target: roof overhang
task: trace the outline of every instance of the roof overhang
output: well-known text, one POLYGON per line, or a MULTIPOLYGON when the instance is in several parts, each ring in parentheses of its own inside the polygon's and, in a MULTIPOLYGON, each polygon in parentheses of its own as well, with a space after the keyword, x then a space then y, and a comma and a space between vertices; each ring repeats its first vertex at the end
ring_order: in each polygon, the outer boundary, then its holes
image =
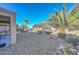
POLYGON ((0 11, 7 12, 8 13, 15 14, 16 16, 16 12, 10 10, 0 7, 0 11))
POLYGON ((6 16, 0 15, 0 26, 6 25, 10 25, 10 17, 6 16))
MULTIPOLYGON (((5 25, 10 25, 10 16, 6 15, 7 16, 0 14, 0 26, 5 25)), ((0 11, 3 12, 10 14, 16 15, 17 14, 13 11, 0 7, 0 11)))

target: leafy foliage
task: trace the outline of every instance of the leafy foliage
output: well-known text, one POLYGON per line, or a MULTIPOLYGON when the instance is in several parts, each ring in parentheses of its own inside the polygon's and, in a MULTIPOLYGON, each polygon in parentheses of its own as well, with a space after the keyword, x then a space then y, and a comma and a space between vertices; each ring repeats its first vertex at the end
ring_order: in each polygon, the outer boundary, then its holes
POLYGON ((19 30, 23 30, 27 27, 25 25, 21 25, 15 28, 19 31, 19 30))
POLYGON ((29 20, 25 19, 24 22, 24 26, 25 24, 26 28, 29 22, 29 20))
POLYGON ((79 42, 79 37, 74 36, 76 37, 72 36, 71 36, 67 39, 67 43, 68 43, 72 44, 75 48, 78 44, 79 42))
POLYGON ((58 27, 64 27, 62 28, 71 26, 75 25, 79 25, 79 19, 78 21, 79 17, 79 6, 77 5, 71 8, 69 12, 67 14, 66 11, 66 7, 64 3, 62 7, 62 12, 59 12, 55 7, 54 9, 56 13, 56 15, 50 15, 54 18, 51 20, 55 20, 55 24, 60 24, 59 25, 58 27), (58 23, 58 22, 59 22, 60 23, 58 23))

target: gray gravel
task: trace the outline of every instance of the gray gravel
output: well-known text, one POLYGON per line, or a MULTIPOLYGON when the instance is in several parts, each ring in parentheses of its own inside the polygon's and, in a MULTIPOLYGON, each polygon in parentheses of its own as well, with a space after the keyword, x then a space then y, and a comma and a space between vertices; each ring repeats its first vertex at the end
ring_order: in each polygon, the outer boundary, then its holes
POLYGON ((13 46, 10 45, 10 46, 4 48, 0 48, 0 55, 48 55, 55 54, 55 53, 58 48, 58 47, 61 43, 64 44, 65 44, 64 40, 62 39, 57 38, 55 35, 52 35, 52 37, 50 40, 50 35, 44 34, 45 33, 41 34, 40 34, 28 32, 26 33, 17 33, 17 41, 15 45, 13 46))

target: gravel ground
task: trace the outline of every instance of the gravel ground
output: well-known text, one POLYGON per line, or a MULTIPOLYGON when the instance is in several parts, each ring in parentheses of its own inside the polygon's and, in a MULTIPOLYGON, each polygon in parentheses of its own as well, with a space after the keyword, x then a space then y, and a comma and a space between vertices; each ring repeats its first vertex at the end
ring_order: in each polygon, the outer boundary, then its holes
POLYGON ((55 53, 58 48, 58 47, 61 43, 64 44, 65 44, 64 40, 62 39, 57 38, 55 35, 52 35, 52 38, 49 37, 51 36, 46 34, 42 33, 44 34, 40 34, 28 32, 26 33, 17 33, 17 41, 15 45, 13 46, 10 45, 10 46, 4 48, 0 48, 0 55, 50 55, 55 54, 55 53))

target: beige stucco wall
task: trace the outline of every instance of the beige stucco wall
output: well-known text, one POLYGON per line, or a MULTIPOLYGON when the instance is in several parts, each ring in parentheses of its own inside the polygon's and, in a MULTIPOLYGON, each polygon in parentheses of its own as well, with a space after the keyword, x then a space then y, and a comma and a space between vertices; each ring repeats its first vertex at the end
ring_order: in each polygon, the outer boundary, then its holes
POLYGON ((0 15, 9 16, 10 17, 10 21, 11 27, 10 26, 11 30, 11 43, 14 44, 16 43, 16 14, 14 13, 8 12, 5 10, 0 10, 0 15))

